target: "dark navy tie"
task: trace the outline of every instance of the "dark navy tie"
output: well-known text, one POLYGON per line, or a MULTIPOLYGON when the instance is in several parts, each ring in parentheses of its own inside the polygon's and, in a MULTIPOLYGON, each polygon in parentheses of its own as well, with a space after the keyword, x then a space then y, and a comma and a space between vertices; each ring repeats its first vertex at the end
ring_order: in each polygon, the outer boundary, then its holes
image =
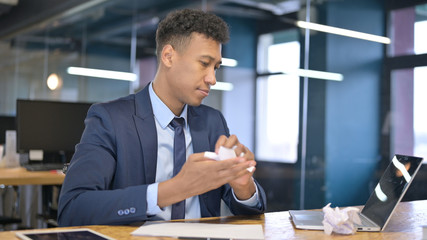
MULTIPOLYGON (((174 161, 173 176, 176 176, 179 172, 184 164, 186 160, 186 150, 185 137, 183 129, 184 125, 184 118, 174 118, 170 124, 175 131, 174 138, 174 161)), ((171 219, 185 219, 185 200, 181 201, 172 205, 172 210, 171 219)))

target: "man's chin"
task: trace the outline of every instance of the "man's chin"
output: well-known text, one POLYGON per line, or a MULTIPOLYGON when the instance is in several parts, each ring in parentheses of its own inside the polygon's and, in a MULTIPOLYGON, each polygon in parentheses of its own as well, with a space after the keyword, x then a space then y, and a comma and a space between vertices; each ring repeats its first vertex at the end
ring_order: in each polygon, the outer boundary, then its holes
POLYGON ((197 100, 187 103, 187 105, 195 107, 200 106, 202 103, 203 99, 199 100, 197 100))
POLYGON ((198 102, 200 103, 192 103, 186 104, 190 106, 196 107, 200 106, 202 103, 203 102, 198 102))

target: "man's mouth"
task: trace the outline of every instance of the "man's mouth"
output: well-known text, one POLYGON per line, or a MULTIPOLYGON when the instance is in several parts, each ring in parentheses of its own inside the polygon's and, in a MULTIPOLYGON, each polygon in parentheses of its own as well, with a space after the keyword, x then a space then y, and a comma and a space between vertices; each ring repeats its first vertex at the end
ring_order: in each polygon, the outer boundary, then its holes
POLYGON ((210 91, 209 89, 198 89, 203 95, 208 96, 210 91))

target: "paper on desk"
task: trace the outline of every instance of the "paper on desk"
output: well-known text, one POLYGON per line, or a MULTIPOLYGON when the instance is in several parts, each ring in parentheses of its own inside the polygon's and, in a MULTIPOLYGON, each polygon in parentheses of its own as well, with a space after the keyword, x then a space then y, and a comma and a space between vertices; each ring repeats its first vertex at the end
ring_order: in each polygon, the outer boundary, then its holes
POLYGON ((179 238, 177 237, 198 238, 214 238, 237 239, 246 239, 251 240, 264 239, 264 235, 262 225, 258 224, 254 225, 219 224, 197 223, 186 223, 173 222, 169 223, 151 223, 147 225, 143 225, 130 234, 138 236, 151 236, 172 237, 179 238))
MULTIPOLYGON (((218 153, 217 155, 215 152, 205 152, 204 156, 207 158, 213 159, 216 160, 223 160, 237 157, 235 152, 234 149, 226 148, 222 146, 220 146, 218 153)), ((247 168, 248 171, 251 172, 254 170, 254 167, 251 167, 247 168)), ((243 153, 240 155, 243 156, 243 153)))
POLYGON ((322 222, 324 226, 324 232, 329 235, 333 232, 340 234, 354 234, 358 230, 354 224, 361 224, 360 218, 358 214, 359 210, 358 208, 351 207, 347 207, 343 209, 339 209, 337 206, 335 209, 330 208, 330 203, 323 208, 324 215, 324 219, 322 222))

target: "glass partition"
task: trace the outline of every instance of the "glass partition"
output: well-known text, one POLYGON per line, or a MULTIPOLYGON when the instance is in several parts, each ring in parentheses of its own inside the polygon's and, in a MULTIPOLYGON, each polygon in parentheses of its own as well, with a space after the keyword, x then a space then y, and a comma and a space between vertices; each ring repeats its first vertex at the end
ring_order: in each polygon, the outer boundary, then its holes
POLYGON ((300 56, 300 43, 296 41, 298 36, 295 30, 290 30, 285 32, 267 34, 259 36, 258 51, 258 71, 265 71, 267 76, 258 77, 257 82, 257 103, 256 107, 257 111, 256 132, 256 158, 262 160, 289 163, 295 163, 298 157, 299 119, 300 83, 299 76, 295 75, 289 75, 281 72, 294 71, 299 68, 300 56), (280 35, 289 36, 284 40, 280 40, 280 35))

